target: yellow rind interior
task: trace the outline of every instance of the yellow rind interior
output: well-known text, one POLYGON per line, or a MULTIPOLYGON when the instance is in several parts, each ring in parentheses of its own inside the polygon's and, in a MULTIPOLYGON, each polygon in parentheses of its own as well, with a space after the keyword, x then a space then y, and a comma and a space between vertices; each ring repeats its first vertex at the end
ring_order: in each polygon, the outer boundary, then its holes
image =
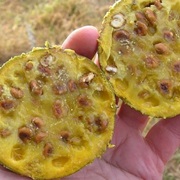
POLYGON ((52 179, 66 176, 75 172, 94 160, 95 158, 100 157, 107 147, 111 140, 114 126, 115 106, 115 98, 111 87, 103 74, 94 63, 84 57, 78 56, 71 50, 63 50, 57 46, 58 47, 36 48, 30 52, 13 58, 6 63, 0 70, 0 84, 4 86, 4 92, 0 100, 0 101, 4 98, 9 98, 17 101, 17 105, 14 109, 7 112, 0 108, 0 129, 9 129, 11 133, 7 138, 0 137, 0 142, 1 146, 0 151, 0 163, 15 172, 25 176, 28 176, 34 179, 52 179), (85 73, 93 72, 95 76, 88 88, 82 89, 78 87, 78 90, 74 92, 69 92, 62 95, 55 95, 52 90, 52 86, 53 82, 58 81, 58 77, 54 75, 50 77, 43 76, 37 69, 40 59, 47 54, 51 54, 56 59, 51 69, 55 70, 60 65, 64 65, 68 73, 68 77, 76 81, 85 73), (41 117, 44 120, 45 124, 44 130, 49 134, 43 141, 38 144, 31 140, 25 143, 18 137, 18 128, 22 126, 30 126, 31 120, 35 116, 41 117), (89 131, 86 126, 86 117, 89 117, 93 115, 102 116, 108 118, 108 126, 106 130, 102 132, 93 131, 89 131), (59 134, 63 130, 69 130, 73 135, 81 138, 82 142, 80 145, 67 144, 61 141, 59 134), (52 108, 52 104, 57 99, 61 100, 64 104, 64 107, 68 109, 68 112, 66 116, 61 118, 56 118, 53 113, 52 108), (36 78, 43 82, 43 95, 39 96, 32 95, 29 88, 29 81, 36 78), (92 101, 92 107, 81 107, 77 105, 77 96, 80 94, 86 94, 92 101), (12 97, 9 91, 9 87, 20 87, 24 93, 24 97, 21 99, 16 99, 12 97), (50 142, 53 146, 53 153, 48 157, 43 156, 43 149, 45 142, 50 142), (25 63, 30 60, 34 66, 30 72, 25 71, 25 63), (78 116, 83 116, 83 121, 78 120, 78 116), (97 87, 102 88, 99 91, 97 87))

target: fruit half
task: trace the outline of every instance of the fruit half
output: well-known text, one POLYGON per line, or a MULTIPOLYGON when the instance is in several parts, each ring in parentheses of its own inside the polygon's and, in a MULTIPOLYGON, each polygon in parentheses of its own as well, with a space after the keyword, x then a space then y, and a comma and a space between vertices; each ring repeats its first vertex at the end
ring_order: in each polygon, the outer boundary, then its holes
POLYGON ((77 55, 71 50, 64 50, 58 47, 35 48, 30 52, 13 58, 6 63, 0 70, 0 142, 1 146, 0 151, 0 160, 1 164, 15 172, 35 179, 49 179, 63 177, 73 173, 93 161, 96 157, 100 157, 109 145, 113 133, 115 110, 115 101, 113 92, 111 87, 98 67, 91 61, 83 57, 77 55))
POLYGON ((177 0, 172 1, 168 0, 121 0, 114 4, 104 18, 103 25, 99 41, 99 54, 100 64, 107 77, 114 87, 116 95, 120 97, 132 107, 140 111, 145 114, 155 117, 163 117, 163 118, 175 116, 180 113, 180 35, 180 2, 177 0))

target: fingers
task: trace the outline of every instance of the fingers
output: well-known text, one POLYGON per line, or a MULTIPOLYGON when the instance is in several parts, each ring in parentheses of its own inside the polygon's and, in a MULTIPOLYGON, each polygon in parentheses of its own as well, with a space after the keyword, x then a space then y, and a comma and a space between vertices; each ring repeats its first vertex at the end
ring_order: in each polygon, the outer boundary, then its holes
POLYGON ((148 121, 148 116, 142 114, 138 111, 137 111, 134 109, 123 103, 121 108, 118 114, 119 118, 119 120, 126 124, 127 128, 127 133, 130 133, 128 132, 133 130, 132 129, 138 132, 143 130, 145 127, 148 121))
POLYGON ((92 59, 94 56, 97 50, 98 43, 97 40, 99 36, 98 30, 95 27, 91 26, 86 26, 81 28, 80 28, 72 32, 67 38, 62 45, 63 48, 72 49, 78 54, 86 57, 90 59, 92 59))
POLYGON ((149 132, 146 137, 146 140, 151 148, 155 151, 164 163, 166 163, 171 157, 178 147, 180 147, 180 115, 173 118, 162 120, 155 125, 149 132))

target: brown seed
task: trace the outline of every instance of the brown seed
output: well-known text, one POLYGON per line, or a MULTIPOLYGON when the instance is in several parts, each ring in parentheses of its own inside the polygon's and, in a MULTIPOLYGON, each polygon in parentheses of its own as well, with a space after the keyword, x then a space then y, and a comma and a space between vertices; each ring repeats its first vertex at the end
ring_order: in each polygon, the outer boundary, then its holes
POLYGON ((164 39, 168 41, 173 41, 175 39, 174 34, 172 31, 166 30, 164 32, 164 39))
POLYGON ((44 146, 43 154, 45 157, 49 157, 53 152, 53 148, 52 144, 48 142, 48 144, 47 142, 44 146))
POLYGON ((180 61, 176 61, 173 65, 173 70, 178 73, 180 73, 180 61))
POLYGON ((169 54, 169 51, 170 53, 168 46, 167 48, 166 44, 162 43, 159 43, 154 45, 155 49, 158 54, 165 54, 165 55, 169 54))
POLYGON ((137 21, 143 22, 141 23, 147 24, 147 20, 145 16, 142 12, 136 12, 135 17, 136 15, 137 21))
POLYGON ((9 110, 15 107, 15 104, 13 100, 7 100, 9 99, 5 100, 4 100, 0 102, 2 108, 6 110, 9 110))
POLYGON ((73 80, 69 80, 68 83, 68 87, 71 92, 73 92, 77 89, 77 85, 76 84, 73 80))
POLYGON ((12 87, 10 90, 11 95, 15 98, 20 99, 24 96, 24 93, 20 88, 12 87))
POLYGON ((37 144, 41 142, 47 137, 47 133, 45 132, 39 132, 35 135, 34 140, 37 144))
POLYGON ((105 119, 103 119, 99 117, 95 119, 95 122, 98 127, 99 132, 100 131, 104 131, 108 126, 108 121, 105 119))
POLYGON ((92 101, 89 99, 88 98, 86 95, 79 95, 78 99, 77 97, 78 103, 82 106, 83 106, 87 107, 92 105, 92 101))
POLYGON ((162 80, 159 82, 159 86, 158 84, 161 93, 164 94, 169 94, 172 88, 172 82, 169 80, 162 80))
POLYGON ((63 115, 63 109, 62 104, 60 100, 56 100, 53 105, 53 114, 58 118, 62 117, 63 115))
POLYGON ((140 21, 138 21, 136 22, 136 26, 135 30, 138 35, 143 36, 147 35, 148 32, 148 28, 146 24, 140 21))
POLYGON ((57 95, 65 94, 67 92, 67 88, 65 84, 55 84, 57 85, 53 85, 52 90, 53 88, 53 92, 57 95))
POLYGON ((146 9, 144 13, 147 20, 153 25, 157 24, 156 23, 157 18, 154 12, 150 9, 146 9))
POLYGON ((26 62, 25 67, 26 72, 27 71, 31 71, 33 68, 33 63, 31 61, 27 61, 29 62, 26 62))
POLYGON ((32 123, 38 128, 42 128, 44 125, 44 120, 43 122, 42 118, 38 117, 34 117, 32 120, 32 123))
POLYGON ((146 67, 149 68, 154 68, 158 67, 160 62, 159 63, 159 59, 152 55, 147 56, 145 59, 144 59, 146 67))
POLYGON ((43 93, 42 86, 41 88, 40 82, 36 81, 37 80, 32 80, 29 85, 31 92, 35 94, 36 95, 42 95, 43 93))
POLYGON ((51 75, 51 69, 48 67, 44 66, 41 64, 39 64, 38 69, 40 72, 47 76, 51 75))
POLYGON ((0 85, 0 97, 2 95, 4 90, 3 91, 3 87, 4 86, 0 85))
POLYGON ((121 30, 116 31, 113 35, 114 39, 117 41, 125 40, 129 40, 130 38, 130 33, 126 30, 121 29, 121 30))
POLYGON ((60 132, 60 137, 62 140, 62 141, 67 143, 69 140, 70 136, 70 132, 66 130, 64 130, 60 132))
POLYGON ((158 10, 159 8, 159 10, 162 9, 163 5, 162 7, 161 0, 155 0, 155 3, 154 3, 158 10))
POLYGON ((19 138, 25 143, 29 142, 27 141, 30 140, 32 136, 32 132, 31 129, 25 126, 20 128, 19 127, 18 132, 19 138))
POLYGON ((0 136, 3 138, 5 138, 9 136, 10 134, 11 136, 11 134, 10 130, 6 129, 2 129, 1 131, 0 129, 0 136))

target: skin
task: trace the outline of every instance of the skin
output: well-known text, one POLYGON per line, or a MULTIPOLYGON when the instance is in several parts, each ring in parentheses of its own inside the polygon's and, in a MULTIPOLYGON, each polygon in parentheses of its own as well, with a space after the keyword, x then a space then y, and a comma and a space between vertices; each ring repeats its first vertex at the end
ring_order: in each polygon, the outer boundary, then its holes
MULTIPOLYGON (((116 117, 115 127, 112 142, 115 146, 114 148, 108 149, 101 159, 96 159, 92 164, 88 165, 81 170, 70 176, 60 179, 63 180, 119 180, 138 180, 142 179, 155 180, 161 180, 162 178, 164 169, 167 163, 180 145, 180 115, 165 120, 161 120, 151 128, 147 135, 143 137, 142 133, 149 120, 147 116, 143 115, 139 112, 124 104, 123 103, 116 117)), ((75 50, 79 54, 88 57, 90 60, 94 57, 97 51, 97 41, 99 34, 96 28, 91 26, 87 26, 76 30, 69 35, 63 44, 63 48, 69 48, 75 50)), ((2 167, 0 169, 0 179, 17 180, 28 180, 29 178, 22 177, 7 170, 2 167)), ((96 55, 95 62, 98 65, 98 60, 96 55)))

